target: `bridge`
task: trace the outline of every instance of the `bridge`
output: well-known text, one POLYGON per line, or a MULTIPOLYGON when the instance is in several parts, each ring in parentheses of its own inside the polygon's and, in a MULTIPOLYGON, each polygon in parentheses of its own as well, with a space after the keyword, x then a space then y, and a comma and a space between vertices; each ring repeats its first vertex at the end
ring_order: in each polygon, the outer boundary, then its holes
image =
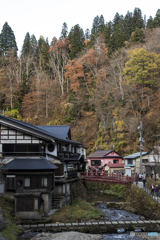
MULTIPOLYGON (((143 231, 148 232, 159 232, 160 230, 160 220, 147 220, 131 221, 127 220, 129 221, 94 221, 85 223, 83 222, 77 223, 79 222, 73 223, 56 223, 46 224, 42 223, 38 224, 18 225, 18 227, 21 227, 25 229, 25 230, 46 232, 50 231, 54 233, 65 231, 70 231, 87 232, 91 233, 99 231, 97 232, 100 234, 106 233, 108 232, 113 233, 117 233, 118 229, 125 229, 125 231, 134 231, 137 229, 143 229, 143 231)), ((147 235, 142 235, 148 237, 148 233, 147 235)), ((158 239, 154 237, 153 239, 158 239)))
POLYGON ((108 183, 117 184, 126 185, 134 183, 134 178, 131 177, 118 174, 110 173, 100 173, 94 172, 96 173, 92 172, 80 172, 81 178, 86 181, 89 182, 93 182, 108 183))

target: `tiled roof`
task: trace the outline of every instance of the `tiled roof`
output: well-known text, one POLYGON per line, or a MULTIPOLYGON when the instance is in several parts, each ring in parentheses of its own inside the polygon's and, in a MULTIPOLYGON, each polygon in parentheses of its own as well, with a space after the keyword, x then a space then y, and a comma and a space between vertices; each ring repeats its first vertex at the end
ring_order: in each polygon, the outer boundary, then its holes
POLYGON ((97 158, 95 157, 99 158, 103 157, 107 155, 114 150, 100 150, 98 151, 97 151, 87 157, 90 158, 97 158))
POLYGON ((122 163, 115 163, 113 164, 111 163, 106 164, 109 166, 107 167, 114 168, 124 168, 124 165, 126 164, 122 163))
POLYGON ((64 125, 58 125, 52 126, 54 125, 51 125, 47 126, 36 126, 39 128, 54 134, 59 136, 60 137, 67 139, 68 134, 70 129, 70 126, 64 125))
POLYGON ((24 122, 7 117, 0 115, 0 122, 7 124, 12 124, 18 128, 22 128, 26 130, 27 132, 27 130, 37 134, 37 135, 39 134, 43 136, 45 138, 56 140, 61 140, 68 143, 82 145, 82 144, 73 140, 65 139, 67 138, 63 136, 66 134, 63 135, 56 133, 51 132, 46 130, 46 129, 41 128, 35 125, 24 122))
MULTIPOLYGON (((134 159, 140 157, 140 152, 135 153, 124 157, 122 158, 126 159, 134 159)), ((147 152, 142 152, 142 156, 147 154, 147 152)))
POLYGON ((11 161, 7 164, 2 166, 0 169, 7 170, 56 170, 58 167, 49 161, 44 158, 18 158, 11 161))

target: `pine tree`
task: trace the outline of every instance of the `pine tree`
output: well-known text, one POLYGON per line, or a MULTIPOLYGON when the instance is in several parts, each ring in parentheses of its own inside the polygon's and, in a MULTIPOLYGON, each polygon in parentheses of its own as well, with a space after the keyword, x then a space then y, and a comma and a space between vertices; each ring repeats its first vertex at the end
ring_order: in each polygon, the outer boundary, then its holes
POLYGON ((68 28, 66 23, 64 22, 62 26, 61 37, 59 38, 66 38, 68 35, 68 28))
POLYGON ((99 19, 99 22, 98 33, 104 33, 105 26, 104 19, 103 15, 101 15, 99 19))
POLYGON ((154 21, 152 17, 151 15, 147 21, 147 28, 154 28, 155 26, 154 21))
POLYGON ((133 32, 132 36, 130 41, 136 43, 140 43, 138 42, 144 43, 144 40, 145 36, 143 30, 138 28, 138 26, 135 31, 136 32, 133 32))
POLYGON ((99 16, 98 15, 94 18, 92 27, 91 32, 92 35, 97 36, 98 35, 99 27, 99 16))
POLYGON ((124 43, 125 39, 124 26, 124 19, 123 15, 120 16, 117 12, 114 18, 112 27, 113 31, 112 29, 112 34, 109 41, 108 45, 109 49, 109 55, 114 51, 118 49, 119 48, 123 47, 125 45, 124 43))
POLYGON ((85 32, 85 37, 86 39, 90 39, 90 30, 87 28, 85 32))
POLYGON ((158 9, 156 15, 154 19, 154 26, 156 27, 160 27, 160 9, 158 9))
POLYGON ((75 58, 77 54, 77 53, 81 51, 84 45, 84 42, 85 38, 84 33, 82 28, 80 28, 79 24, 78 24, 73 27, 72 28, 69 34, 69 37, 68 35, 71 45, 71 50, 69 54, 71 59, 75 58))
POLYGON ((7 22, 5 22, 5 24, 3 26, 0 36, 0 54, 2 55, 6 55, 8 51, 13 51, 15 56, 17 56, 17 52, 18 50, 15 38, 14 33, 10 26, 9 26, 7 22))
POLYGON ((130 39, 131 35, 131 34, 133 31, 133 26, 132 28, 133 22, 133 20, 132 13, 128 11, 126 15, 125 16, 124 21, 124 25, 125 39, 127 41, 130 39))
POLYGON ((28 31, 26 34, 22 48, 22 56, 25 56, 30 54, 31 52, 31 48, 30 35, 28 31))
POLYGON ((105 42, 108 44, 110 40, 110 38, 112 34, 112 22, 111 21, 107 23, 106 23, 104 31, 105 42))
POLYGON ((141 10, 139 8, 135 8, 134 11, 133 16, 133 20, 132 31, 135 31, 136 27, 141 29, 142 28, 144 27, 144 22, 142 16, 141 10))
POLYGON ((39 62, 45 70, 46 68, 47 70, 49 63, 49 46, 48 39, 46 39, 46 42, 43 36, 40 36, 39 40, 38 41, 38 54, 39 62))
POLYGON ((33 35, 35 34, 31 35, 30 40, 31 54, 35 57, 37 54, 38 45, 35 35, 33 35))

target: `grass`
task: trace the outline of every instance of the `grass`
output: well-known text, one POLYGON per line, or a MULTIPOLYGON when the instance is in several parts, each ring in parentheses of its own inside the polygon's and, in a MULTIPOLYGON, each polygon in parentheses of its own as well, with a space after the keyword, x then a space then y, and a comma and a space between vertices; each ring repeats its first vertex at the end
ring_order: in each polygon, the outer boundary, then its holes
POLYGON ((103 183, 105 184, 99 183, 88 183, 87 188, 88 186, 88 189, 99 191, 103 191, 106 194, 116 196, 118 198, 120 198, 125 199, 127 195, 128 190, 130 186, 125 185, 113 184, 107 184, 103 183))
POLYGON ((0 196, 0 206, 2 210, 4 216, 7 220, 9 224, 8 226, 4 228, 1 232, 2 236, 10 240, 16 240, 20 234, 24 232, 23 228, 20 228, 16 226, 15 221, 14 205, 14 199, 13 199, 6 197, 0 196))
POLYGON ((10 225, 9 224, 6 228, 1 231, 2 236, 10 240, 17 240, 18 236, 24 232, 23 228, 20 228, 14 224, 10 225))
POLYGON ((78 201, 71 206, 67 206, 63 207, 54 213, 52 217, 52 222, 62 222, 66 223, 79 222, 92 219, 99 219, 99 218, 104 216, 104 214, 98 209, 97 209, 89 203, 83 200, 76 200, 78 201))
POLYGON ((127 199, 126 199, 130 206, 134 208, 137 212, 137 214, 143 215, 144 216, 149 219, 160 219, 160 205, 155 202, 148 194, 143 191, 143 189, 138 188, 134 185, 132 185, 129 192, 128 193, 127 199))
POLYGON ((15 223, 15 219, 14 206, 14 199, 8 198, 9 197, 0 196, 0 206, 2 210, 4 216, 10 224, 15 223))

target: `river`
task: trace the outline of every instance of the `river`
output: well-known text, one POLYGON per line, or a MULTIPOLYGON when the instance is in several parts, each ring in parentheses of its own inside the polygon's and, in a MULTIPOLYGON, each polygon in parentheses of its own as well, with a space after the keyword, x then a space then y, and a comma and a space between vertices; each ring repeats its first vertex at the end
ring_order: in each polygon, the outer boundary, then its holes
MULTIPOLYGON (((103 212, 105 213, 104 221, 112 221, 117 220, 121 221, 128 220, 141 220, 142 218, 145 219, 142 216, 131 213, 124 210, 113 209, 109 208, 106 207, 106 202, 118 202, 123 201, 122 199, 118 199, 114 196, 112 196, 97 192, 93 191, 90 191, 88 196, 88 200, 95 199, 98 201, 100 201, 104 203, 99 203, 95 206, 98 208, 103 212)), ((134 237, 129 234, 133 234, 135 235, 139 233, 136 233, 124 232, 124 229, 119 229, 118 233, 111 233, 113 234, 105 233, 107 234, 102 234, 103 240, 138 240, 142 239, 142 238, 134 236, 134 237)), ((29 232, 31 233, 23 234, 20 239, 22 240, 27 239, 31 239, 37 233, 35 233, 29 232)), ((54 233, 53 236, 54 238, 54 233)))

